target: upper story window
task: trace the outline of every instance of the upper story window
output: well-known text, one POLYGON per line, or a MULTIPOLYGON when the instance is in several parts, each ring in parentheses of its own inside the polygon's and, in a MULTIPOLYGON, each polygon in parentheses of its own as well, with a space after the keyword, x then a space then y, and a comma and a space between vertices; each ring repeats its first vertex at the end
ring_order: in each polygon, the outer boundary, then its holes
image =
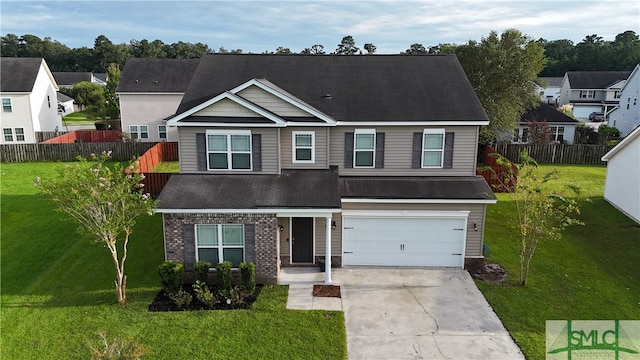
POLYGON ((131 125, 130 124, 129 129, 130 134, 133 139, 145 139, 149 138, 148 126, 146 125, 131 125))
POLYGON ((206 135, 207 149, 207 164, 209 170, 251 170, 252 148, 251 134, 250 130, 208 130, 206 135))
POLYGON ((11 98, 2 98, 2 106, 3 112, 12 112, 12 105, 11 98))
POLYGON ((443 165, 444 153, 445 133, 444 129, 425 129, 423 133, 422 163, 422 168, 441 168, 443 165))
POLYGON ((578 96, 582 99, 594 99, 595 97, 595 91, 593 90, 581 90, 580 92, 580 96, 578 96))
POLYGON ((244 261, 244 248, 245 244, 244 233, 244 225, 240 224, 196 224, 196 248, 197 260, 208 261, 214 265, 224 261, 230 261, 233 267, 239 267, 239 264, 244 261))
POLYGON ((158 135, 159 139, 166 139, 167 137, 167 129, 166 125, 159 125, 158 128, 158 135))
POLYGON ((376 134, 375 129, 356 129, 354 135, 354 168, 373 168, 375 163, 375 156, 376 134))
POLYGON ((293 159, 293 163, 314 163, 315 159, 315 132, 311 131, 292 131, 293 159))

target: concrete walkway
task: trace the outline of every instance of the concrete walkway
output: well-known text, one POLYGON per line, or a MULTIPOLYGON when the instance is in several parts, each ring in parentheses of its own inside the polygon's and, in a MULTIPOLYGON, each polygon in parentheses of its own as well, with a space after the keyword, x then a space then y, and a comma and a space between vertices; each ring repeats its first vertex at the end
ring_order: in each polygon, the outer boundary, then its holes
POLYGON ((341 286, 342 299, 328 299, 334 301, 329 305, 321 298, 313 298, 311 291, 314 283, 322 283, 323 277, 315 268, 285 268, 281 272, 281 282, 290 284, 288 308, 297 309, 323 309, 344 311, 349 359, 525 359, 522 354, 467 272, 459 269, 358 268, 334 268, 334 284, 341 286))

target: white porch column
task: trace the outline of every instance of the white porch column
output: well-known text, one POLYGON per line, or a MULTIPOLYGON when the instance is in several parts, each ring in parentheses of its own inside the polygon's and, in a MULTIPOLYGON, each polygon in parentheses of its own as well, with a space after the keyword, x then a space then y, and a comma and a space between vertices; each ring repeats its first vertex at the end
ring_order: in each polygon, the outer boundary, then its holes
POLYGON ((332 219, 331 215, 326 217, 326 237, 325 241, 326 245, 325 250, 325 283, 328 284, 332 283, 331 272, 331 237, 332 223, 332 219))

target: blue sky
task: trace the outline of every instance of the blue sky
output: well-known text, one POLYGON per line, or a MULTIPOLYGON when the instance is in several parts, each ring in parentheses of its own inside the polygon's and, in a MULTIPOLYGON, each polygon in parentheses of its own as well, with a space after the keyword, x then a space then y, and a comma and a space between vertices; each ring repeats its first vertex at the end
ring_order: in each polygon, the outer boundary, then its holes
POLYGON ((297 52, 314 44, 322 44, 328 52, 333 51, 344 35, 352 35, 360 48, 367 42, 375 44, 379 53, 399 53, 415 42, 428 46, 443 43, 463 43, 469 40, 479 40, 493 30, 500 32, 508 28, 516 28, 535 39, 544 38, 548 40, 569 39, 577 43, 587 35, 596 34, 610 41, 619 33, 630 29, 640 34, 640 1, 632 0, 572 1, 568 0, 540 1, 497 0, 483 1, 434 0, 430 1, 332 1, 48 1, 14 1, 0 0, 0 31, 2 35, 12 33, 17 35, 32 34, 42 38, 49 37, 71 47, 92 47, 97 35, 106 35, 113 43, 128 43, 133 39, 161 40, 168 44, 179 41, 204 43, 215 50, 222 46, 229 50, 239 48, 247 52, 259 53, 282 46, 297 52))

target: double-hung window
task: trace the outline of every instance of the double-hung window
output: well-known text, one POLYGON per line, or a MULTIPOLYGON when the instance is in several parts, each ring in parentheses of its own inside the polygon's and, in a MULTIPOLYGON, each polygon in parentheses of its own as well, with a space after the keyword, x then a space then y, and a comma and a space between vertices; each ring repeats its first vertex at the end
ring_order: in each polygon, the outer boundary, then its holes
POLYGON ((12 105, 11 98, 2 98, 2 106, 3 112, 12 112, 12 105))
POLYGON ((213 170, 251 170, 252 146, 250 130, 207 130, 207 153, 208 169, 213 170))
POLYGON ((292 143, 293 147, 293 163, 314 163, 315 159, 314 152, 315 154, 315 133, 312 131, 293 131, 292 134, 293 139, 292 143))
POLYGON ((224 261, 230 261, 233 267, 239 267, 239 264, 244 261, 245 252, 244 249, 245 242, 244 235, 244 225, 240 224, 196 224, 196 260, 210 262, 214 265, 224 261))
POLYGON ((18 142, 23 142, 25 141, 25 137, 24 128, 14 128, 16 140, 18 142))
POLYGON ((595 97, 595 91, 593 90, 581 90, 580 93, 580 98, 587 99, 594 99, 595 97))
POLYGON ((422 168, 443 168, 444 155, 445 133, 444 129, 424 129, 423 135, 422 162, 422 168))
POLYGON ((563 126, 554 126, 550 127, 551 131, 552 141, 557 141, 561 143, 564 141, 564 135, 565 127, 563 126))
POLYGON ((13 142, 14 137, 13 134, 13 129, 11 128, 3 128, 3 134, 5 143, 6 142, 13 142))
POLYGON ((355 129, 354 136, 354 168, 373 168, 375 164, 375 154, 376 134, 375 129, 355 129))
POLYGON ((133 139, 145 139, 149 138, 148 126, 146 125, 131 125, 130 124, 129 129, 130 134, 133 139))
POLYGON ((167 137, 167 130, 166 125, 158 125, 158 135, 159 139, 166 139, 167 137))

